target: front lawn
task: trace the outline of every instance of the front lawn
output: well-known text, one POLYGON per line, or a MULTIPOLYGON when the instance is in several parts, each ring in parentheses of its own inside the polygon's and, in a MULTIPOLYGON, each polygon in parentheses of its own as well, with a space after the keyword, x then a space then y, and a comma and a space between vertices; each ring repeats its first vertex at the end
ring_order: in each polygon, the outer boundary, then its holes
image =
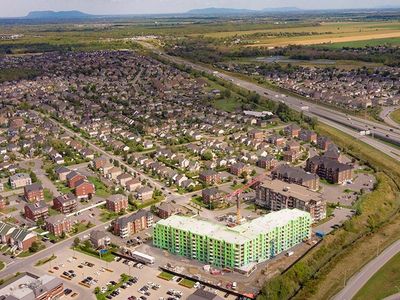
POLYGON ((81 244, 79 245, 71 248, 74 250, 85 254, 107 262, 111 262, 114 261, 115 255, 110 252, 113 250, 109 249, 107 253, 103 254, 101 254, 101 257, 99 252, 92 248, 87 247, 84 245, 81 244))
POLYGON ((89 176, 91 177, 88 177, 89 182, 91 182, 95 187, 95 194, 100 197, 106 198, 110 196, 111 194, 109 190, 105 184, 98 178, 93 176, 89 176))

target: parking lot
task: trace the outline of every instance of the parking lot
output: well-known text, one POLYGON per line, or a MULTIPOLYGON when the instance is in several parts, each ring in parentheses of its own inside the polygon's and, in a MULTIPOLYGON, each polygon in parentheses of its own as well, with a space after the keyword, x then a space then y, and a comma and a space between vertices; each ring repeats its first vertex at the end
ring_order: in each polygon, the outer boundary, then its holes
POLYGON ((348 206, 352 206, 357 199, 361 190, 366 192, 370 192, 373 188, 376 181, 375 177, 373 175, 364 173, 360 173, 355 176, 354 180, 345 183, 341 185, 335 185, 321 184, 322 188, 322 194, 324 198, 327 202, 332 203, 336 203, 338 202, 342 205, 348 206))
MULTIPOLYGON (((140 265, 134 266, 132 261, 129 264, 122 259, 118 261, 113 261, 109 263, 69 249, 59 253, 54 253, 58 258, 39 267, 43 271, 48 272, 68 282, 68 286, 78 286, 82 289, 87 289, 95 299, 94 291, 97 286, 105 292, 109 286, 115 286, 121 282, 121 274, 129 275, 132 280, 128 283, 118 288, 118 295, 111 297, 107 299, 127 299, 134 296, 138 299, 146 299, 150 300, 157 299, 185 299, 196 290, 193 288, 188 288, 179 284, 180 278, 168 281, 157 276, 162 272, 154 267, 140 265)), ((76 299, 80 299, 79 294, 72 298, 71 295, 76 292, 72 287, 72 291, 67 298, 76 299)), ((231 296, 226 299, 235 299, 235 297, 231 296)), ((218 294, 223 297, 223 293, 218 294)))

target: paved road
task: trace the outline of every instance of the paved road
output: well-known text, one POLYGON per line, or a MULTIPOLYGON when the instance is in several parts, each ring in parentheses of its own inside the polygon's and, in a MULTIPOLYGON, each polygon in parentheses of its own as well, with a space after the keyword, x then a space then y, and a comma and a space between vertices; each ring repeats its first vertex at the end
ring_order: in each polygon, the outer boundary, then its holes
POLYGON ((380 115, 380 116, 384 121, 386 123, 391 126, 395 128, 400 129, 400 125, 392 119, 391 120, 390 114, 394 111, 400 109, 400 106, 392 106, 390 107, 384 107, 381 112, 380 115))
POLYGON ((395 255, 400 252, 400 240, 399 240, 387 248, 378 256, 366 265, 348 281, 344 289, 333 298, 333 300, 351 300, 356 294, 366 283, 373 275, 395 255))
POLYGON ((344 113, 315 104, 311 104, 298 97, 281 95, 277 92, 258 85, 248 81, 243 80, 229 74, 218 72, 214 70, 191 62, 178 57, 168 55, 153 46, 146 43, 141 43, 146 47, 155 52, 165 59, 178 64, 182 64, 186 66, 202 72, 208 73, 246 89, 255 92, 272 100, 278 102, 283 102, 293 109, 298 111, 302 111, 307 115, 313 117, 317 117, 320 121, 346 133, 357 139, 361 139, 366 143, 381 151, 395 159, 400 161, 400 149, 388 145, 372 137, 362 136, 358 132, 365 130, 370 130, 372 136, 384 138, 400 144, 400 131, 389 126, 375 122, 352 116, 351 117, 344 113), (303 110, 305 106, 308 106, 308 110, 303 110))

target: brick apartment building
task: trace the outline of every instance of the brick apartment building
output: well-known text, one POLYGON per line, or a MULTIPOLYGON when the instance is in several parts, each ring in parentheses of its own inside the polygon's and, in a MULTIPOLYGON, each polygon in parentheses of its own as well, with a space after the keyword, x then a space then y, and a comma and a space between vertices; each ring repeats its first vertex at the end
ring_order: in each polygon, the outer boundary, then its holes
POLYGON ((199 179, 207 184, 217 184, 221 183, 221 178, 219 174, 216 171, 212 170, 205 170, 207 171, 202 171, 199 175, 199 179))
POLYGON ((268 170, 270 170, 276 167, 278 162, 278 160, 272 155, 268 155, 265 157, 260 157, 257 162, 256 165, 261 168, 268 170))
POLYGON ((26 201, 31 202, 36 202, 44 200, 44 190, 41 184, 39 183, 34 183, 24 187, 24 197, 26 201))
POLYGON ((48 208, 47 204, 43 201, 38 202, 26 204, 24 208, 25 214, 25 218, 35 222, 41 219, 45 220, 48 216, 48 208))
POLYGON ((165 219, 173 215, 178 214, 181 212, 181 209, 179 205, 175 203, 169 202, 162 202, 157 208, 157 214, 160 218, 165 219))
POLYGON ((83 175, 75 171, 71 171, 66 177, 67 183, 69 188, 74 188, 78 185, 76 184, 83 179, 85 179, 87 178, 83 175))
POLYGON ((72 193, 68 193, 57 197, 53 199, 53 208, 59 211, 64 214, 72 213, 73 212, 77 210, 77 208, 78 202, 76 197, 72 193))
POLYGON ((266 208, 272 211, 277 211, 288 208, 291 209, 296 208, 310 213, 312 218, 315 222, 325 218, 326 216, 326 203, 322 198, 321 194, 296 184, 291 184, 278 180, 265 180, 260 184, 256 190, 256 204, 266 208))
POLYGON ((205 204, 209 204, 222 201, 223 199, 223 193, 215 187, 214 188, 204 189, 202 191, 202 197, 203 201, 205 204))
POLYGON ((54 235, 56 236, 60 236, 63 232, 66 233, 70 232, 72 229, 72 224, 71 219, 64 216, 56 215, 57 216, 52 216, 47 218, 45 224, 47 232, 48 231, 54 235))
POLYGON ((249 166, 241 162, 237 162, 237 163, 231 165, 229 169, 230 173, 237 176, 241 176, 243 173, 247 173, 248 176, 251 170, 249 166))
POLYGON ((94 185, 85 179, 80 179, 76 184, 74 192, 76 197, 79 199, 91 199, 95 192, 95 188, 94 185))
POLYGON ((106 208, 111 211, 118 213, 123 210, 129 209, 128 208, 128 199, 125 195, 119 194, 114 194, 116 195, 112 195, 106 199, 106 208))
POLYGON ((123 238, 128 237, 136 233, 144 230, 152 226, 153 222, 153 215, 149 212, 144 210, 140 210, 127 216, 120 217, 112 222, 113 233, 123 238))
POLYGON ((301 128, 296 124, 292 124, 287 126, 284 128, 284 134, 289 137, 294 138, 298 138, 300 134, 301 130, 301 128))
POLYGON ((302 168, 292 167, 286 164, 282 164, 274 169, 271 173, 272 179, 277 179, 288 183, 292 183, 304 186, 310 189, 315 191, 319 189, 319 183, 320 181, 318 175, 311 173, 307 173, 302 168))
POLYGON ((321 178, 323 178, 332 183, 341 184, 347 180, 351 180, 353 177, 353 166, 348 164, 340 163, 339 161, 332 159, 328 157, 319 156, 315 156, 307 160, 305 171, 316 174, 321 178))

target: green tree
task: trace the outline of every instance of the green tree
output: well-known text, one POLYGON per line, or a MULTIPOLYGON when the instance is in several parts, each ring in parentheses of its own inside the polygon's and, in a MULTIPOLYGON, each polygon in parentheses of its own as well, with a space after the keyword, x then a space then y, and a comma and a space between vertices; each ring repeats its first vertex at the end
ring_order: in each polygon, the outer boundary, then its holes
POLYGON ((202 159, 208 161, 210 161, 213 157, 213 155, 211 151, 205 151, 202 156, 202 159))
POLYGON ((81 241, 79 237, 76 237, 73 242, 73 244, 76 248, 80 243, 81 241))

